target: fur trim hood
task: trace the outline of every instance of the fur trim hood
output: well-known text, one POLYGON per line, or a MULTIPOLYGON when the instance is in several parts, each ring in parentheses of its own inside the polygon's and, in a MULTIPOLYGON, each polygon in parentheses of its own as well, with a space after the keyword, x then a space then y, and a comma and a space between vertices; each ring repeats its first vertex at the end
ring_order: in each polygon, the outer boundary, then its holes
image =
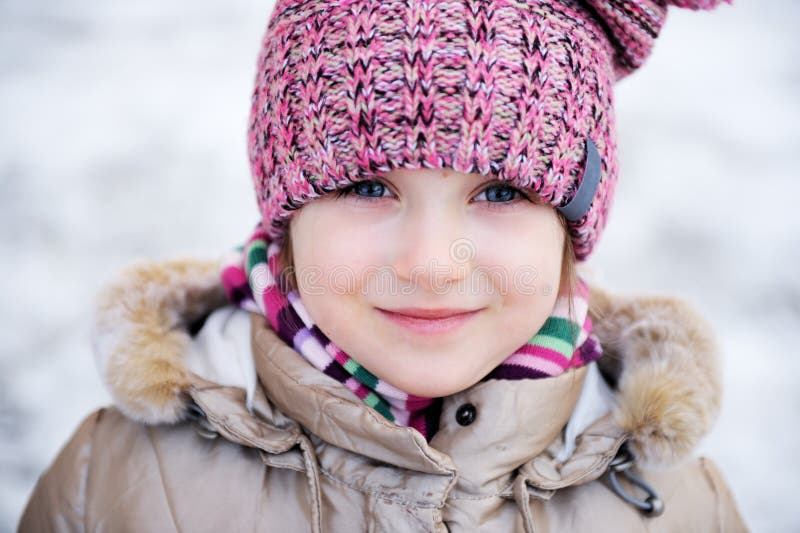
MULTIPOLYGON (((666 467, 685 459, 712 427, 719 413, 722 389, 717 347, 709 326, 686 302, 670 297, 613 295, 592 287, 590 310, 596 332, 605 353, 597 362, 602 374, 613 390, 613 420, 629 437, 629 449, 643 467, 666 467)), ((214 310, 227 304, 220 280, 221 260, 180 258, 160 261, 140 261, 125 268, 103 286, 97 295, 93 345, 98 370, 116 405, 126 416, 147 424, 171 424, 187 418, 190 401, 188 390, 198 379, 186 361, 194 335, 204 319, 214 310)))

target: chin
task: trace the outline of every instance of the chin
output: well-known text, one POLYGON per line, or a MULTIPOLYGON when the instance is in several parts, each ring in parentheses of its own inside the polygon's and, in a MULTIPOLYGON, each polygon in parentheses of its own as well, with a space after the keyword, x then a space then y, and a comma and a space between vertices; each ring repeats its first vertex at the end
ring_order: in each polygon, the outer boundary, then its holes
POLYGON ((385 380, 399 389, 409 394, 424 397, 445 397, 462 391, 470 387, 474 383, 467 381, 458 381, 446 380, 438 381, 434 380, 428 375, 422 380, 411 377, 404 379, 396 380, 397 376, 391 376, 396 379, 385 380))
POLYGON ((423 397, 444 397, 463 391, 478 382, 482 376, 489 372, 492 367, 484 369, 487 362, 482 360, 469 350, 460 346, 456 348, 435 353, 414 349, 399 350, 388 353, 373 351, 370 358, 366 356, 361 360, 355 357, 364 367, 383 381, 408 394, 423 397))

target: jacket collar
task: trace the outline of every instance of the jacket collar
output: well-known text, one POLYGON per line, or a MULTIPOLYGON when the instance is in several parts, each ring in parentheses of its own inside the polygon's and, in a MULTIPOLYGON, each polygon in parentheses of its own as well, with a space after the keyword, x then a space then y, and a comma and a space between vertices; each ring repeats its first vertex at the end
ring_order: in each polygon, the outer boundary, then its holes
POLYGON ((207 381, 192 371, 186 361, 199 321, 226 303, 219 279, 221 264, 218 260, 177 259, 169 261, 140 262, 125 269, 98 293, 93 344, 98 367, 117 407, 127 415, 144 423, 174 423, 186 418, 190 398, 200 402, 229 439, 274 453, 288 450, 301 433, 300 423, 319 439, 375 460, 438 476, 462 470, 465 491, 501 482, 503 474, 518 466, 528 481, 545 489, 596 478, 624 439, 630 439, 640 463, 667 465, 683 458, 710 428, 718 411, 720 390, 714 341, 704 329, 691 327, 702 320, 686 306, 669 299, 613 299, 594 288, 590 308, 601 345, 612 350, 602 357, 615 384, 613 413, 596 421, 577 438, 578 446, 566 464, 556 458, 564 440, 561 431, 578 398, 586 374, 581 368, 552 379, 485 382, 446 399, 439 431, 429 445, 418 432, 393 425, 354 400, 345 387, 315 370, 276 336, 256 314, 252 320, 254 362, 262 387, 257 391, 253 414, 246 408, 244 390, 207 381), (479 409, 475 423, 465 429, 455 423, 455 410, 468 401, 479 409), (466 459, 479 451, 492 450, 492 460, 474 469, 466 459), (519 417, 491 417, 500 409, 512 409, 519 417), (642 354, 657 356, 656 364, 642 354))
MULTIPOLYGON (((587 367, 575 368, 555 378, 532 380, 493 380, 479 383, 464 391, 444 398, 439 430, 429 444, 418 431, 392 423, 368 407, 339 382, 319 371, 279 338, 262 316, 252 314, 253 355, 260 381, 271 401, 282 411, 324 442, 373 460, 415 471, 433 474, 459 473, 459 490, 472 494, 498 493, 507 488, 512 472, 544 451, 560 434, 572 412, 583 386, 587 367), (456 410, 468 404, 475 409, 474 423, 462 427, 456 420, 456 410)), ((332 476, 345 479, 344 472, 337 472, 342 463, 332 461, 326 468, 332 476)))
POLYGON ((256 370, 264 390, 272 402, 284 413, 324 441, 336 446, 378 461, 421 472, 439 474, 451 472, 454 465, 445 455, 429 447, 420 433, 408 427, 397 426, 353 397, 352 393, 339 382, 317 370, 292 348, 285 344, 270 327, 265 318, 252 313, 252 347, 256 370))

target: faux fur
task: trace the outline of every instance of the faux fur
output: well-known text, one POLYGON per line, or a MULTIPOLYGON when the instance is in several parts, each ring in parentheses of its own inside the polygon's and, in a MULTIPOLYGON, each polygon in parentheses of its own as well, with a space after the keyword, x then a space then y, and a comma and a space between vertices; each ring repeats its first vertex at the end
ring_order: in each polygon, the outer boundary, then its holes
POLYGON ((597 361, 601 369, 616 385, 614 416, 618 424, 632 435, 629 446, 640 465, 650 468, 666 467, 685 458, 703 436, 709 432, 719 414, 722 391, 717 345, 710 324, 687 303, 676 298, 653 296, 625 297, 613 296, 593 287, 590 297, 590 312, 597 335, 606 354, 597 361))
POLYGON ((177 422, 183 416, 187 399, 185 392, 191 383, 190 374, 183 359, 191 340, 189 325, 212 310, 225 304, 226 300, 219 273, 222 266, 220 260, 177 259, 165 261, 140 261, 125 268, 99 291, 96 302, 93 341, 95 359, 101 375, 116 405, 129 417, 149 424, 177 422))
MULTIPOLYGON (((665 467, 683 460, 710 430, 719 412, 722 392, 717 349, 710 327, 686 302, 670 297, 613 295, 593 287, 590 299, 590 311, 597 334, 605 353, 598 362, 601 372, 615 388, 614 416, 618 424, 631 435, 630 448, 642 468, 665 467)), ((165 261, 142 261, 125 268, 99 291, 95 321, 94 350, 98 368, 117 406, 129 417, 148 424, 173 423, 183 418, 187 401, 186 391, 192 379, 184 358, 191 340, 190 325, 227 303, 219 278, 220 261, 182 258, 165 261)))

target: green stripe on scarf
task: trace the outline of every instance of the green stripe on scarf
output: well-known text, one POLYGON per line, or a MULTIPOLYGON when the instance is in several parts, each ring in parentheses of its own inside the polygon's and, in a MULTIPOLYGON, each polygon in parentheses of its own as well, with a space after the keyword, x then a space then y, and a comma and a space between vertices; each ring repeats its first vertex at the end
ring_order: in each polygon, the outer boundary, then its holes
POLYGON ((580 326, 573 322, 565 318, 552 316, 547 319, 538 333, 539 334, 558 338, 570 344, 575 345, 580 331, 580 326))
POLYGON ((351 357, 343 366, 348 372, 360 382, 371 389, 377 388, 379 379, 354 360, 351 357))
POLYGON ((374 392, 370 392, 363 400, 366 404, 377 411, 382 415, 389 420, 394 422, 395 418, 390 409, 387 403, 383 400, 374 392))
POLYGON ((260 263, 267 263, 267 251, 265 243, 261 240, 252 242, 247 254, 246 263, 246 270, 248 278, 253 268, 260 263))
POLYGON ((575 350, 575 346, 559 338, 547 335, 538 334, 537 333, 529 344, 532 344, 550 349, 559 353, 570 360, 575 350))

